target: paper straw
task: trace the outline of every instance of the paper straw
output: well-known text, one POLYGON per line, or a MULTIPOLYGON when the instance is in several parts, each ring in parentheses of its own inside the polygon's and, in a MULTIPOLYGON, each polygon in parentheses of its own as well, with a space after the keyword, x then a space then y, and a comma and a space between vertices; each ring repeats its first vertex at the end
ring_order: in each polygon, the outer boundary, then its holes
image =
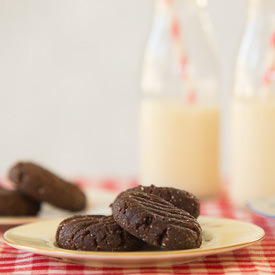
POLYGON ((188 104, 194 104, 197 100, 195 91, 194 86, 190 78, 188 71, 188 58, 182 41, 181 36, 180 24, 174 8, 173 0, 166 0, 166 3, 169 9, 171 26, 171 33, 173 44, 174 50, 176 54, 176 57, 179 63, 180 67, 180 72, 183 85, 185 89, 186 93, 185 97, 188 104))
POLYGON ((270 95, 271 94, 272 82, 274 78, 275 70, 275 30, 272 34, 270 41, 270 44, 268 49, 267 58, 267 64, 266 69, 263 76, 262 83, 261 95, 266 97, 270 95))

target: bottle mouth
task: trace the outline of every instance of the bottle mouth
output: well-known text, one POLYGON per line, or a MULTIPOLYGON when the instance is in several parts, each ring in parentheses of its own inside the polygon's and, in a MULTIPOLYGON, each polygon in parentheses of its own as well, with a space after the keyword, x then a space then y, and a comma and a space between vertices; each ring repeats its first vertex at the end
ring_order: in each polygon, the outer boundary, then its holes
POLYGON ((208 0, 196 0, 196 2, 198 6, 198 7, 202 8, 206 8, 208 5, 208 0))

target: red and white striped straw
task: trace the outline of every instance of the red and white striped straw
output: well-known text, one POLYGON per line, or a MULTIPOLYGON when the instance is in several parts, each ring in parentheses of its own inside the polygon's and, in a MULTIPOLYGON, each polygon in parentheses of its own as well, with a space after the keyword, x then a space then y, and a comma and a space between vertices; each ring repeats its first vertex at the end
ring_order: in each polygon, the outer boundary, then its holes
POLYGON ((185 98, 188 104, 194 104, 197 100, 195 91, 194 86, 190 78, 188 71, 189 64, 188 63, 188 59, 183 43, 181 36, 180 23, 175 11, 173 0, 166 0, 167 8, 168 6, 170 14, 171 30, 171 34, 175 53, 180 66, 180 72, 184 89, 186 92, 185 98))
POLYGON ((264 73, 262 81, 262 86, 261 95, 265 96, 265 97, 270 95, 271 93, 272 82, 275 78, 275 30, 272 34, 270 41, 270 42, 267 55, 267 64, 266 68, 267 68, 264 73))

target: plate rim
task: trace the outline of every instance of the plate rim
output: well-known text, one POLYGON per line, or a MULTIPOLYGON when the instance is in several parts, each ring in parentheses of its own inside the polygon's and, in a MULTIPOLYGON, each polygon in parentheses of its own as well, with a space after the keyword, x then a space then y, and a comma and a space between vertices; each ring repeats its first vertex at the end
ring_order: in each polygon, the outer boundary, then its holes
POLYGON ((268 197, 262 197, 252 200, 247 203, 247 206, 250 210, 258 215, 262 216, 263 217, 271 218, 275 218, 275 214, 270 214, 261 210, 259 210, 258 206, 257 208, 257 203, 255 207, 255 203, 262 202, 262 201, 267 199, 270 200, 268 199, 273 199, 275 202, 275 198, 274 196, 270 196, 268 197))
POLYGON ((259 226, 252 223, 235 219, 216 217, 205 216, 201 216, 202 219, 209 218, 219 220, 225 220, 234 221, 240 223, 244 223, 253 226, 259 230, 262 231, 260 236, 252 240, 237 244, 228 245, 224 247, 210 248, 200 248, 180 250, 167 250, 145 251, 132 251, 122 252, 100 251, 88 251, 72 250, 56 247, 55 243, 53 248, 40 248, 19 244, 8 239, 7 234, 19 227, 27 226, 34 223, 47 222, 61 220, 64 218, 54 218, 42 220, 27 224, 24 224, 11 228, 4 232, 3 237, 4 242, 12 247, 26 251, 43 255, 48 255, 54 257, 61 257, 65 255, 67 258, 71 258, 75 259, 80 258, 90 259, 92 257, 97 257, 112 258, 116 257, 121 258, 125 257, 128 259, 138 257, 144 257, 149 258, 156 257, 172 257, 181 256, 185 258, 190 257, 196 257, 202 256, 229 251, 235 250, 241 248, 251 245, 260 241, 264 239, 265 235, 264 229, 259 226))

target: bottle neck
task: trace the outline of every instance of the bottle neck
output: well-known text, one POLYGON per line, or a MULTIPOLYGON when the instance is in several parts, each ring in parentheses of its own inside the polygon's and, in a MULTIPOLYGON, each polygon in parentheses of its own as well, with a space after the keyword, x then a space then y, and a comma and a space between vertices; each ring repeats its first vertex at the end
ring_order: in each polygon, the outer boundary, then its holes
POLYGON ((267 98, 272 94, 274 84, 272 79, 273 71, 273 65, 275 61, 274 49, 275 27, 275 0, 248 0, 248 9, 247 20, 238 58, 236 70, 236 77, 235 96, 242 98, 251 98, 255 97, 267 98))

